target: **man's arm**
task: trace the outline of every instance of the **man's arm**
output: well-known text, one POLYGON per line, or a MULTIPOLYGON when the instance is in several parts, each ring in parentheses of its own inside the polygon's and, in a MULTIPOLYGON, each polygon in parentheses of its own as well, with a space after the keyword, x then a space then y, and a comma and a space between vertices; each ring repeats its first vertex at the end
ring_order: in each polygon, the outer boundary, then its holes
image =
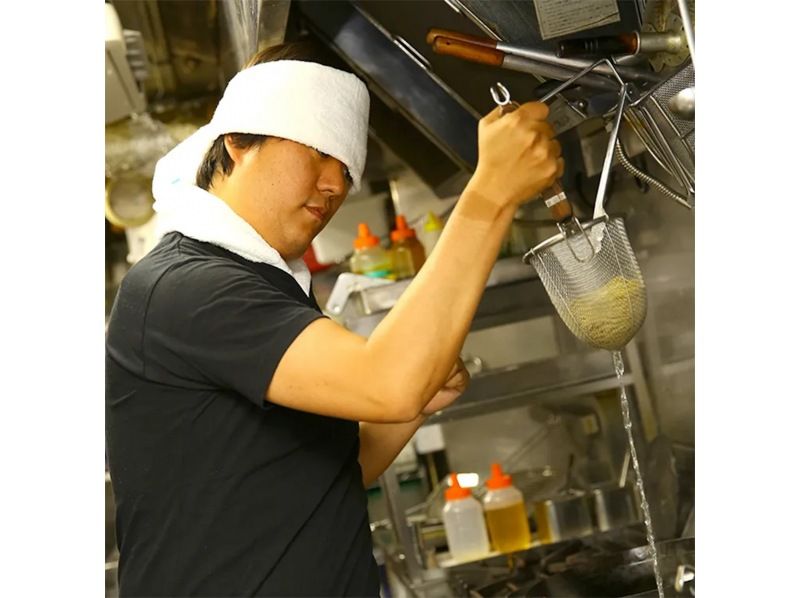
POLYGON ((541 103, 527 103, 514 112, 501 118, 497 109, 482 119, 479 128, 479 165, 457 203, 432 254, 396 304, 366 340, 330 320, 321 319, 309 324, 284 353, 265 396, 271 402, 300 410, 358 421, 391 423, 412 422, 444 384, 462 346, 503 239, 518 205, 552 184, 563 169, 559 146, 546 120, 547 108, 541 103))
POLYGON ((424 423, 426 416, 422 414, 410 422, 398 423, 379 423, 361 422, 359 426, 360 446, 358 459, 362 470, 363 483, 365 488, 374 482, 389 466, 412 437, 418 428, 424 423))
POLYGON ((470 377, 460 358, 454 365, 444 386, 425 407, 418 417, 410 422, 387 424, 360 422, 360 444, 359 459, 365 488, 373 483, 389 466, 429 415, 447 407, 462 394, 468 385, 470 377))

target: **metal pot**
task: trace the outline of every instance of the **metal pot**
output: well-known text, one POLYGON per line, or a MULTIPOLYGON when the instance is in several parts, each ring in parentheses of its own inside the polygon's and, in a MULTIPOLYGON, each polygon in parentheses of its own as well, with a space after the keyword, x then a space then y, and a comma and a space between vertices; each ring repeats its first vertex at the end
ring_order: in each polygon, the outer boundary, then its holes
POLYGON ((547 544, 590 535, 594 532, 591 515, 591 500, 587 494, 577 491, 573 491, 566 495, 534 503, 534 515, 537 527, 538 540, 543 544, 547 544))
POLYGON ((636 523, 641 521, 641 514, 635 497, 631 487, 627 485, 622 487, 617 486, 593 489, 591 493, 592 501, 592 509, 598 531, 605 532, 636 523))

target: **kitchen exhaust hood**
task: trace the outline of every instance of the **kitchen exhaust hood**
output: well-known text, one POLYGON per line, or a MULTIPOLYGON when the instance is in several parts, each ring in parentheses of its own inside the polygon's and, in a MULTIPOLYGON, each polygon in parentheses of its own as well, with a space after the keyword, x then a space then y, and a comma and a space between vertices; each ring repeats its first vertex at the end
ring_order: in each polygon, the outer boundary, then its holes
MULTIPOLYGON (((459 193, 477 164, 477 127, 480 117, 494 107, 488 88, 501 81, 518 103, 533 100, 542 95, 542 83, 554 83, 546 76, 468 61, 435 53, 425 36, 435 27, 553 54, 559 39, 644 31, 675 31, 675 0, 587 0, 578 4, 548 0, 368 0, 364 1, 304 0, 256 0, 247 4, 258 17, 258 45, 266 43, 267 30, 270 44, 306 33, 316 37, 366 82, 371 94, 370 135, 370 162, 374 167, 379 147, 386 147, 409 167, 442 199, 459 193), (589 23, 591 14, 600 14, 599 26, 589 23), (571 6, 569 14, 557 12, 571 6)), ((134 0, 114 3, 125 28, 142 32, 152 75, 145 83, 149 104, 157 111, 159 102, 182 101, 218 96, 236 69, 237 28, 227 22, 236 11, 219 1, 199 0, 189 10, 185 2, 134 0)), ((597 170, 591 162, 592 144, 603 145, 597 123, 577 117, 567 103, 590 105, 601 95, 582 95, 582 89, 567 90, 551 104, 551 114, 573 121, 559 138, 568 168, 563 181, 566 188, 595 176, 597 170)), ((665 81, 686 63, 687 56, 665 56, 658 63, 646 56, 633 57, 630 67, 642 69, 665 81)), ((642 143, 629 144, 632 126, 621 135, 630 157, 643 150, 642 143)), ((371 167, 367 179, 380 184, 390 174, 371 167)), ((681 134, 693 142, 692 123, 680 123, 681 134)), ((685 182, 692 183, 693 173, 684 173, 685 182)))

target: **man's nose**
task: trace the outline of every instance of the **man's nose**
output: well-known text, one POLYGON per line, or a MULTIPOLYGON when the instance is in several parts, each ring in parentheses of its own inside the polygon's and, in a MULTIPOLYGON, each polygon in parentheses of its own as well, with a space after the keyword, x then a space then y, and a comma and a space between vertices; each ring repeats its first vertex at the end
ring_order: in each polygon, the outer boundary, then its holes
POLYGON ((318 188, 323 194, 337 196, 345 196, 349 188, 349 182, 346 175, 346 167, 336 158, 329 157, 323 160, 322 166, 318 183, 318 188))

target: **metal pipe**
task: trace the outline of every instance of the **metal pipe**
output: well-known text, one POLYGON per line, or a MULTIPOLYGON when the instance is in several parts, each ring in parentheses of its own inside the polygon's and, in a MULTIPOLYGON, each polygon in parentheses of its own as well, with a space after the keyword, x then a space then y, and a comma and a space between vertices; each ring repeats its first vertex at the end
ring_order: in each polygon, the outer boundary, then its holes
MULTIPOLYGON (((508 54, 504 58, 501 67, 507 69, 540 76, 545 78, 564 81, 573 79, 575 74, 573 70, 536 61, 518 56, 508 54)), ((581 82, 588 87, 603 90, 614 91, 618 89, 618 86, 604 77, 588 74, 581 82)))
POLYGON ((660 52, 677 53, 681 51, 683 43, 683 36, 679 33, 668 32, 666 33, 647 33, 641 34, 637 33, 639 44, 638 51, 644 53, 653 53, 660 52))
POLYGON ((687 0, 677 0, 686 38, 693 65, 695 62, 695 53, 694 34, 692 25, 687 0))
POLYGON ((417 552, 417 545, 405 515, 399 503, 400 492, 395 465, 390 465, 378 479, 386 501, 390 519, 399 545, 404 555, 404 561, 407 573, 412 582, 419 582, 423 579, 421 556, 417 552))
POLYGON ((547 102, 555 96, 578 80, 585 77, 592 71, 596 69, 600 66, 604 66, 610 69, 616 77, 619 83, 619 86, 615 86, 614 89, 620 89, 625 85, 617 73, 616 69, 610 65, 608 59, 601 59, 586 67, 569 79, 539 99, 540 102, 547 102))
MULTIPOLYGON (((551 52, 499 42, 497 42, 496 49, 503 52, 527 58, 556 66, 566 67, 577 70, 585 69, 594 63, 590 60, 575 58, 560 58, 551 52)), ((657 75, 629 67, 616 65, 616 70, 623 76, 628 79, 640 81, 657 82, 661 80, 657 75)), ((614 70, 605 63, 597 69, 601 74, 615 76, 614 70)))

